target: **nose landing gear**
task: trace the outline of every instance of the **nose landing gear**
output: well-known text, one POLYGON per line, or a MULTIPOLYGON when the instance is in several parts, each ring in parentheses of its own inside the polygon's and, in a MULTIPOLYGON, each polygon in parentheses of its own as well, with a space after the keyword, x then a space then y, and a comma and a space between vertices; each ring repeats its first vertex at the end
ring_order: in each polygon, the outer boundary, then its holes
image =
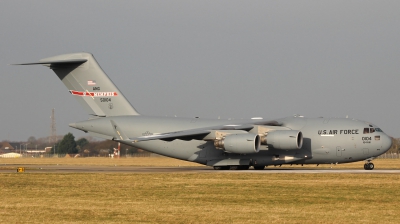
POLYGON ((364 165, 364 169, 367 170, 373 170, 374 169, 374 165, 371 161, 374 159, 372 158, 368 159, 367 159, 365 164, 364 165))

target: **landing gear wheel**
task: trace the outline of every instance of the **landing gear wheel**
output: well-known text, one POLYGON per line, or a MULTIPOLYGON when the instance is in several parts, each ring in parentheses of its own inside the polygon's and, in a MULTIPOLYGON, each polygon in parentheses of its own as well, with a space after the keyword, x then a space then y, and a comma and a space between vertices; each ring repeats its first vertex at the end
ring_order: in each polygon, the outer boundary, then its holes
POLYGON ((374 164, 373 163, 369 163, 368 165, 368 169, 371 170, 375 169, 374 168, 374 164))
POLYGON ((254 166, 254 169, 257 170, 264 170, 265 166, 254 166))
POLYGON ((374 168, 374 164, 372 163, 368 163, 364 164, 364 169, 367 170, 373 170, 374 168))

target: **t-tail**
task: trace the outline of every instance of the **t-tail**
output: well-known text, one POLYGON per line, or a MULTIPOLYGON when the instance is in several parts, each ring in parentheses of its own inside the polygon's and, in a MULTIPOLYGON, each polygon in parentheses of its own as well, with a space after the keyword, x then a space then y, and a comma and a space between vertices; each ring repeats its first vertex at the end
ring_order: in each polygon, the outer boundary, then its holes
POLYGON ((52 69, 68 89, 70 94, 80 102, 90 114, 97 116, 109 116, 132 115, 140 115, 132 106, 122 94, 101 68, 91 53, 74 53, 72 54, 67 54, 46 58, 39 61, 41 62, 18 64, 19 65, 28 65, 41 64, 47 66, 52 69))

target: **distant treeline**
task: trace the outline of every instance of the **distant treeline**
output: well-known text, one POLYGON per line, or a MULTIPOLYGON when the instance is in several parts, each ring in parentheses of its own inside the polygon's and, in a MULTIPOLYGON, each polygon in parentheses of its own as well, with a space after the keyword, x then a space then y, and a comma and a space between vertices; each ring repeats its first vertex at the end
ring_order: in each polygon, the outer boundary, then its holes
MULTIPOLYGON (((109 140, 101 141, 93 141, 89 142, 88 138, 81 138, 76 141, 72 133, 69 133, 64 136, 62 140, 56 143, 50 153, 63 154, 80 154, 83 156, 94 156, 98 155, 102 156, 114 153, 114 148, 118 148, 118 143, 114 141, 109 140)), ((140 150, 131 146, 121 144, 121 155, 136 153, 140 150)))
MULTIPOLYGON (((48 138, 41 138, 37 139, 33 136, 29 137, 27 142, 18 142, 18 145, 22 145, 22 150, 26 149, 31 150, 35 149, 39 150, 43 150, 47 147, 51 147, 51 150, 45 153, 54 154, 52 153, 61 154, 80 154, 83 156, 102 156, 110 154, 114 152, 114 148, 118 148, 118 143, 114 141, 108 140, 100 141, 95 139, 91 137, 79 138, 77 141, 73 135, 74 134, 69 133, 64 136, 57 136, 58 141, 54 143, 50 142, 48 138)), ((123 155, 136 153, 144 151, 137 148, 123 144, 121 144, 120 151, 122 156, 123 155)))

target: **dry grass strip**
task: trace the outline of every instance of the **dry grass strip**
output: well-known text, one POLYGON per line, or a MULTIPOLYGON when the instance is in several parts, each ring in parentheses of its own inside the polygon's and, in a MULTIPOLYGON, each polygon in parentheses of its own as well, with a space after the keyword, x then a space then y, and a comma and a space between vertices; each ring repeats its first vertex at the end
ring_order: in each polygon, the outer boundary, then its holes
POLYGON ((400 215, 398 211, 400 193, 400 175, 386 174, 291 174, 201 173, 197 174, 183 173, 149 174, 57 174, 8 173, 0 175, 1 202, 0 207, 0 223, 400 223, 400 215))

